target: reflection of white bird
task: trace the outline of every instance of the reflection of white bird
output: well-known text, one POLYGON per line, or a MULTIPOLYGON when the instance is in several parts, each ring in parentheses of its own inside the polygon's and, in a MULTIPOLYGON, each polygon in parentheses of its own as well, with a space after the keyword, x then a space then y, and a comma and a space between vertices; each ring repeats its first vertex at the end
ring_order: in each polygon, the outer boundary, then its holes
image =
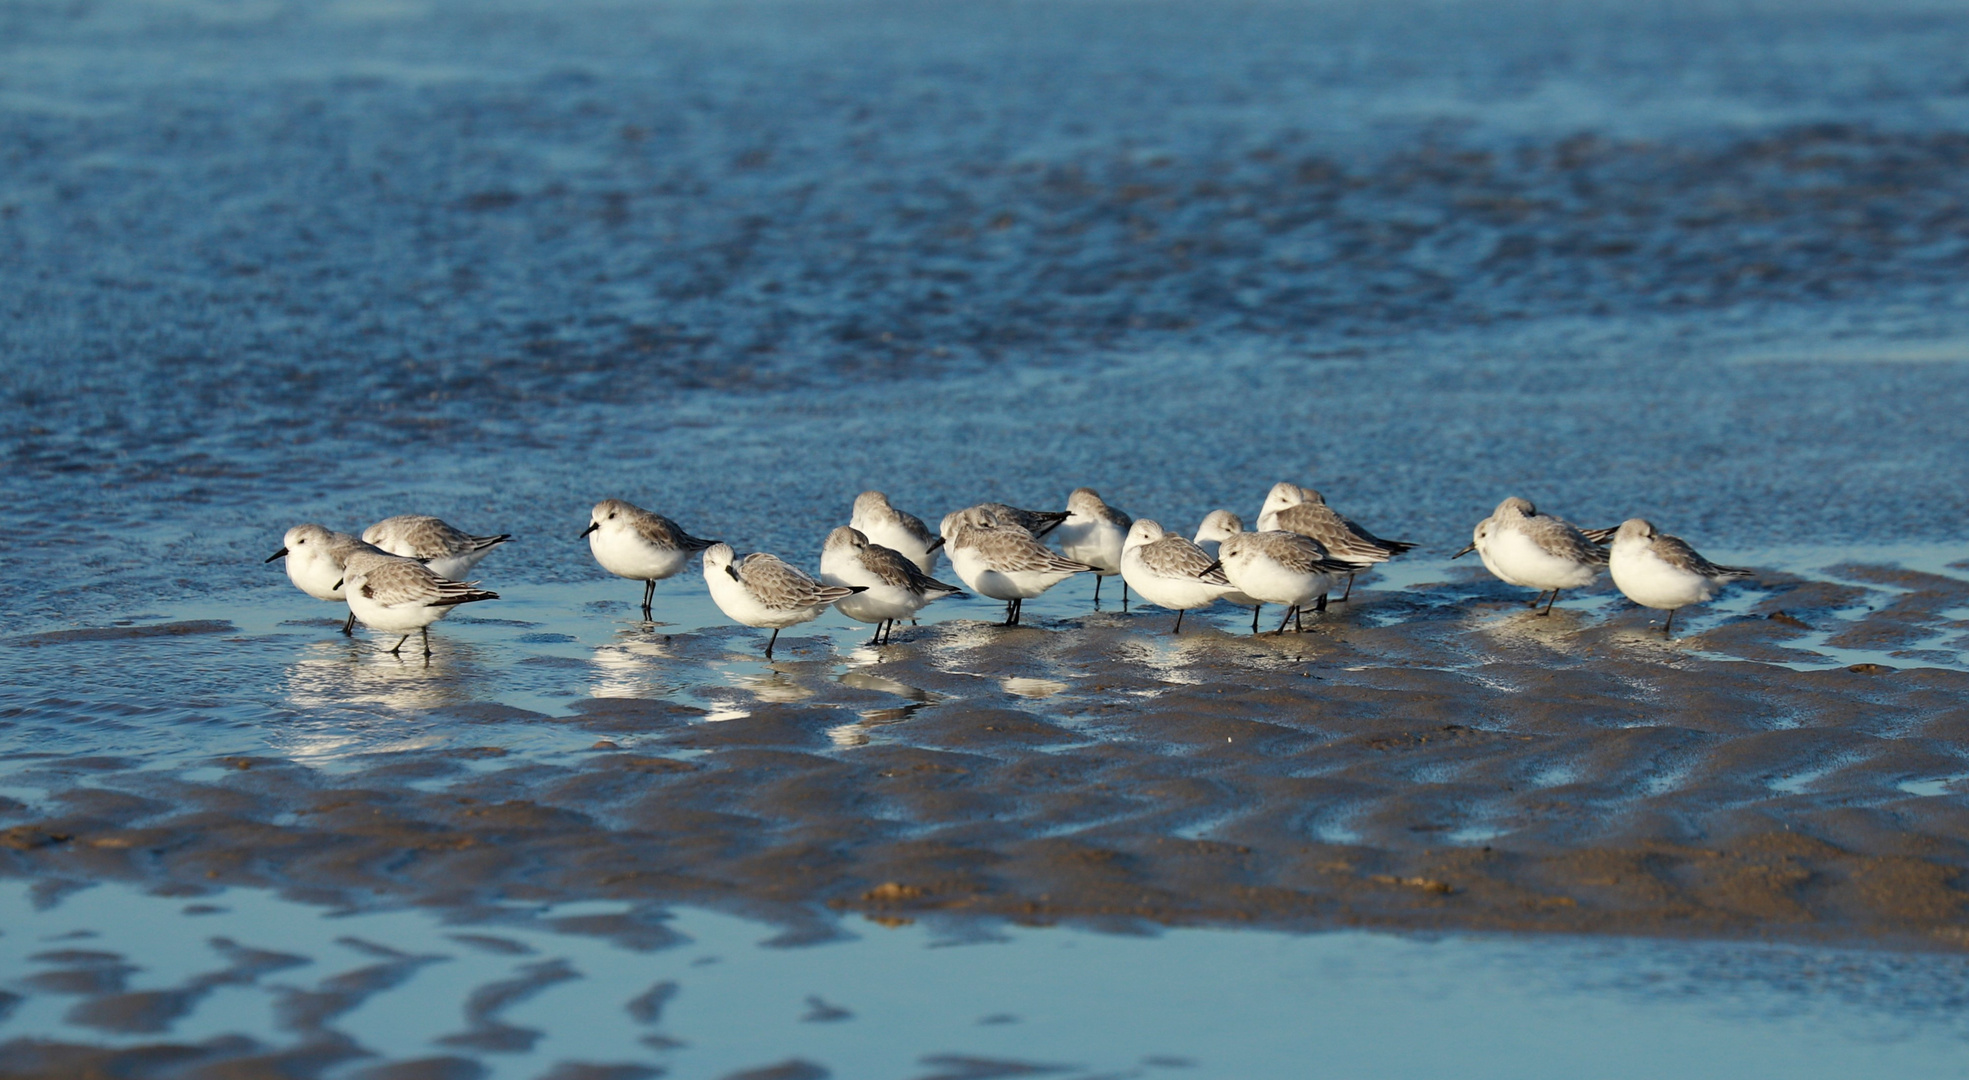
POLYGON ((1120 573, 1137 594, 1150 603, 1179 612, 1171 634, 1179 634, 1184 611, 1208 606, 1234 590, 1226 576, 1196 544, 1180 536, 1166 534, 1158 522, 1145 519, 1132 522, 1120 560, 1120 573))
POLYGON ((1510 584, 1539 589, 1539 596, 1530 603, 1535 608, 1548 590, 1552 594, 1541 615, 1548 615, 1561 589, 1590 586, 1607 566, 1609 553, 1564 519, 1538 513, 1531 501, 1511 496, 1502 501, 1490 516, 1475 525, 1472 543, 1451 557, 1457 559, 1474 550, 1493 575, 1510 584))
POLYGON ((1236 590, 1259 601, 1287 605, 1288 611, 1277 632, 1282 633, 1287 622, 1293 624, 1296 632, 1303 629, 1298 620, 1303 606, 1326 596, 1336 575, 1359 571, 1361 565, 1329 559, 1319 543, 1301 534, 1276 530, 1253 533, 1238 533, 1221 540, 1216 568, 1220 568, 1236 590))
MULTIPOLYGON (((1259 531, 1280 530, 1298 533, 1317 541, 1330 557, 1359 564, 1380 563, 1412 549, 1415 545, 1407 542, 1383 540, 1329 508, 1318 491, 1281 481, 1270 490, 1257 521, 1259 531)), ((1349 573, 1347 589, 1340 602, 1350 599, 1353 576, 1349 573)))
POLYGON ((690 556, 717 543, 692 536, 671 520, 618 499, 607 499, 592 508, 590 525, 579 535, 589 540, 591 552, 600 565, 613 574, 646 583, 641 608, 645 621, 650 619, 655 582, 675 575, 688 563, 690 556))
POLYGON ((943 522, 946 550, 955 572, 973 592, 1009 603, 1005 626, 1018 626, 1023 599, 1034 597, 1073 574, 1094 570, 1088 564, 1064 558, 1039 543, 1032 533, 1018 525, 1004 521, 989 504, 974 507, 946 517, 943 522))
POLYGON ((1675 611, 1681 607, 1709 600, 1726 581, 1754 577, 1752 570, 1718 566, 1705 559, 1681 538, 1660 533, 1651 522, 1636 518, 1621 523, 1613 538, 1609 559, 1611 576, 1622 593, 1639 605, 1669 611, 1663 634, 1669 636, 1675 611))
MULTIPOLYGON (((1220 541, 1244 531, 1242 519, 1231 511, 1221 509, 1210 512, 1200 523, 1193 541, 1197 546, 1214 560, 1218 557, 1220 541)), ((1238 606, 1251 608, 1253 612, 1252 633, 1257 634, 1259 619, 1263 603, 1238 591, 1233 591, 1222 595, 1225 602, 1238 606)))
MULTIPOLYGON (((345 558, 357 551, 378 551, 373 546, 349 534, 331 531, 320 525, 311 523, 297 526, 287 531, 283 539, 283 546, 264 561, 269 562, 285 557, 285 570, 294 585, 316 599, 340 603, 346 599, 343 584, 345 558)), ((356 618, 352 610, 341 632, 351 636, 356 618)))
POLYGON ((945 540, 928 529, 922 520, 891 505, 886 495, 879 491, 865 491, 856 498, 849 525, 863 534, 869 542, 897 552, 910 561, 925 574, 934 574, 937 550, 943 546, 945 540))
POLYGON ((363 531, 362 540, 390 554, 414 559, 423 563, 441 578, 460 580, 495 547, 511 539, 510 534, 479 536, 468 534, 435 517, 424 515, 399 515, 382 520, 363 531))
POLYGON ((777 557, 766 553, 753 553, 739 561, 730 545, 715 542, 703 552, 703 573, 714 602, 728 616, 746 626, 773 629, 765 654, 770 660, 779 630, 817 618, 830 604, 867 590, 860 586, 839 587, 822 584, 777 557))
MULTIPOLYGON (((1065 557, 1093 566, 1096 574, 1095 607, 1099 606, 1101 579, 1121 573, 1120 561, 1133 519, 1125 513, 1106 504, 1099 494, 1091 488, 1083 487, 1074 490, 1069 497, 1066 517, 1053 532, 1065 557)), ((1128 580, 1124 575, 1124 607, 1128 600, 1128 580)))
POLYGON ((354 552, 346 559, 342 585, 353 615, 371 629, 404 635, 389 652, 396 655, 412 631, 422 632, 425 656, 430 656, 428 626, 449 614, 458 604, 499 598, 496 593, 478 589, 471 584, 444 579, 418 561, 379 552, 354 552))
POLYGON ((866 589, 836 602, 837 609, 855 620, 877 624, 872 646, 884 644, 891 638, 896 620, 911 617, 930 602, 944 597, 965 595, 960 590, 929 577, 902 553, 872 542, 858 530, 845 526, 834 529, 827 537, 820 562, 820 578, 826 585, 866 589))

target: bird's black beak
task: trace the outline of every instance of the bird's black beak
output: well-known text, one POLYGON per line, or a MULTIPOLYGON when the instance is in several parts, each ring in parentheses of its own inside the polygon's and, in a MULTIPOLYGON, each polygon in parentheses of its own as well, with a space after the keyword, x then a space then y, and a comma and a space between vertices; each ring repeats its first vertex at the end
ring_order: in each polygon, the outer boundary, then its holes
POLYGON ((1461 557, 1475 550, 1476 546, 1474 542, 1460 550, 1451 556, 1452 561, 1461 557))
POLYGON ((340 579, 331 587, 331 591, 342 590, 346 579, 340 579))
POLYGON ((944 538, 940 536, 932 541, 926 548, 926 552, 933 552, 944 546, 945 542, 944 538))
POLYGON ((592 520, 588 527, 577 536, 577 540, 585 538, 599 528, 599 523, 592 520))
POLYGON ((741 580, 735 565, 727 564, 725 570, 735 582, 741 580))
POLYGON ((1216 571, 1221 571, 1222 567, 1221 559, 1213 561, 1197 575, 1200 578, 1216 571))
POLYGON ((264 563, 270 563, 289 554, 287 547, 282 547, 266 559, 264 563))

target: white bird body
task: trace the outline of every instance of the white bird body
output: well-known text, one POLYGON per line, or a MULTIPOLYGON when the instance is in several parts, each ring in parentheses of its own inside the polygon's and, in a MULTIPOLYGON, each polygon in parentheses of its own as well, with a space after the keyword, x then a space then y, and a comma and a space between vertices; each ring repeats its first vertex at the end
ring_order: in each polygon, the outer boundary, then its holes
POLYGON ((954 571, 970 590, 991 598, 1010 602, 1035 597, 1071 575, 1093 570, 1090 565, 1058 555, 1038 542, 1028 530, 1014 524, 1002 523, 992 512, 974 508, 953 516, 946 551, 954 571))
POLYGON ((1238 591, 1258 601, 1285 605, 1292 610, 1311 604, 1330 591, 1334 575, 1356 571, 1359 565, 1331 560, 1318 542, 1295 532, 1272 530, 1234 534, 1220 541, 1218 560, 1227 579, 1238 591))
POLYGON ((1112 576, 1121 572, 1120 561, 1133 521, 1128 515, 1106 504, 1094 489, 1082 487, 1072 492, 1068 501, 1066 518, 1051 534, 1058 540, 1060 552, 1069 559, 1088 564, 1101 577, 1112 576))
POLYGON ((757 552, 738 559, 729 545, 717 542, 704 551, 703 572, 713 600, 726 615, 743 625, 776 630, 811 621, 839 600, 863 590, 855 587, 835 587, 822 584, 774 555, 757 552))
POLYGON ((343 586, 352 615, 372 630, 406 635, 419 631, 447 616, 458 604, 498 598, 497 594, 476 588, 470 584, 442 578, 419 561, 372 550, 352 552, 346 560, 343 586))
POLYGON ((589 525, 581 535, 588 539, 592 555, 604 569, 615 575, 645 582, 642 611, 645 618, 650 618, 655 582, 675 575, 686 566, 692 555, 710 548, 715 542, 692 536, 670 519, 617 499, 607 499, 593 507, 589 525))
MULTIPOLYGON (((1726 581, 1753 576, 1749 570, 1718 566, 1709 562, 1678 537, 1660 534, 1650 522, 1637 518, 1624 521, 1613 538, 1609 558, 1610 575, 1623 594, 1636 603, 1646 607, 1670 611, 1710 600, 1726 581)), ((1672 614, 1664 632, 1672 625, 1672 614)))
POLYGON ((911 617, 933 600, 961 594, 958 589, 929 577, 902 553, 873 543, 857 529, 844 526, 831 531, 823 549, 820 565, 820 580, 830 586, 861 587, 863 591, 836 601, 837 610, 858 621, 876 624, 879 644, 882 624, 911 617))
POLYGON ((1606 568, 1609 554, 1574 526, 1560 518, 1539 513, 1529 500, 1510 496, 1474 527, 1472 543, 1453 558, 1475 549, 1487 569, 1496 577, 1510 584, 1538 589, 1541 593, 1591 585, 1606 568))
POLYGON ((1222 571, 1212 568, 1213 559, 1190 540, 1166 533, 1158 522, 1144 519, 1132 522, 1120 560, 1120 573, 1136 594, 1156 606, 1180 612, 1208 606, 1234 590, 1222 571))

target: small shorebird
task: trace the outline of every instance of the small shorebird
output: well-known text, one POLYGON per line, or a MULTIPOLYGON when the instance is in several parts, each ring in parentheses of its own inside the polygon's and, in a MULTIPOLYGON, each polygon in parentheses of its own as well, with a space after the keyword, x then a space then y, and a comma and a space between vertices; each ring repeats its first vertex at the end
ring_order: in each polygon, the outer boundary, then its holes
POLYGON ((946 597, 965 595, 961 590, 931 578, 903 553, 872 542, 863 533, 849 525, 835 528, 826 539, 820 562, 820 580, 829 586, 860 587, 866 590, 836 601, 836 609, 855 620, 877 624, 872 645, 882 645, 891 640, 896 620, 910 617, 932 601, 946 597))
POLYGON ((1288 623, 1295 627, 1295 633, 1304 629, 1299 620, 1302 607, 1326 596, 1336 575, 1352 573, 1364 568, 1359 564, 1330 559, 1320 543, 1302 534, 1280 530, 1237 533, 1220 541, 1218 558, 1208 569, 1220 569, 1234 589, 1259 601, 1287 605, 1288 611, 1277 632, 1281 634, 1288 623))
POLYGON ((922 520, 892 506, 883 492, 870 490, 862 493, 855 500, 849 526, 862 533, 869 542, 897 552, 910 561, 924 574, 934 573, 938 549, 944 545, 944 539, 928 529, 922 520))
MULTIPOLYGON (((1213 560, 1218 558, 1221 541, 1231 536, 1244 532, 1242 519, 1231 511, 1220 509, 1211 512, 1200 522, 1193 543, 1213 560)), ((1256 635, 1263 603, 1238 591, 1232 591, 1221 596, 1225 602, 1242 607, 1250 607, 1253 612, 1252 632, 1256 635)))
POLYGON ((1179 612, 1171 634, 1179 634, 1184 611, 1209 606, 1235 589, 1220 568, 1213 568, 1213 559, 1189 539, 1166 533, 1157 521, 1144 519, 1132 522, 1119 562, 1121 575, 1146 602, 1179 612))
MULTIPOLYGON (((1329 508, 1318 491, 1281 481, 1271 489, 1256 522, 1259 531, 1283 530, 1307 536, 1319 543, 1332 558, 1362 564, 1384 562, 1415 547, 1413 543, 1383 540, 1329 508)), ((1353 576, 1350 572, 1341 602, 1350 599, 1353 576)))
POLYGON ((1530 602, 1534 608, 1544 599, 1546 608, 1539 614, 1548 616, 1560 590, 1590 586, 1608 565, 1608 552, 1571 523, 1554 516, 1539 514, 1530 501, 1512 496, 1501 501, 1492 514, 1475 525, 1472 543, 1452 556, 1452 561, 1475 550, 1490 573, 1509 584, 1539 589, 1538 597, 1530 602))
POLYGON ((399 643, 387 652, 397 655, 413 630, 422 633, 425 657, 431 656, 427 627, 448 615, 459 604, 499 598, 498 594, 476 588, 471 584, 443 578, 419 561, 376 551, 353 551, 346 559, 342 586, 354 617, 373 630, 402 633, 399 643))
MULTIPOLYGON (((1133 520, 1129 515, 1106 504, 1099 494, 1091 488, 1081 487, 1071 492, 1067 505, 1067 516, 1055 531, 1061 553, 1068 558, 1094 567, 1096 578, 1094 602, 1098 610, 1101 579, 1121 573, 1120 562, 1133 520)), ((1124 574, 1124 608, 1128 601, 1128 579, 1124 574)))
MULTIPOLYGON (((319 600, 341 603, 347 600, 342 583, 346 558, 355 551, 380 551, 353 535, 332 531, 318 524, 309 523, 290 528, 283 538, 283 546, 264 561, 269 562, 286 557, 284 567, 292 583, 305 593, 319 600)), ((351 635, 356 619, 352 610, 342 629, 343 635, 351 635)))
POLYGON ((590 524, 577 538, 587 538, 595 560, 612 574, 646 583, 641 608, 644 619, 649 621, 655 582, 673 576, 685 567, 691 555, 709 548, 718 541, 695 538, 669 519, 618 499, 607 499, 593 507, 590 524))
POLYGON ((433 516, 423 515, 400 515, 384 519, 364 530, 360 539, 387 553, 416 560, 423 563, 441 578, 460 580, 496 546, 511 539, 510 534, 483 536, 470 535, 433 516))
POLYGON ((1752 570, 1713 565, 1680 538, 1659 533, 1655 526, 1642 518, 1624 520, 1615 533, 1609 555, 1609 568, 1614 582, 1624 595, 1639 605, 1670 612, 1664 626, 1664 637, 1670 635, 1676 609, 1711 599, 1725 581, 1754 577, 1752 570))
POLYGON ((703 551, 703 572, 713 600, 726 615, 745 626, 773 629, 765 653, 770 661, 779 630, 815 619, 831 604, 868 590, 864 586, 826 586, 770 553, 753 553, 739 560, 730 545, 717 541, 703 551))
POLYGON ((989 503, 947 516, 943 522, 946 550, 954 571, 972 592, 1008 603, 1006 626, 1018 626, 1024 598, 1034 597, 1073 574, 1095 570, 1084 562, 1067 559, 1045 547, 1025 528, 1003 520, 989 503))

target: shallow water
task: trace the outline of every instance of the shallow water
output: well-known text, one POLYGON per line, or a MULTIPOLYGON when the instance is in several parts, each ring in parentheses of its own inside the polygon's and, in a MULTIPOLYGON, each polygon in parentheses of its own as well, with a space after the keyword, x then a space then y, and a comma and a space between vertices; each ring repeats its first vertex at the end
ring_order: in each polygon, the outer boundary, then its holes
MULTIPOLYGON (((826 940, 787 942, 772 927, 693 908, 646 917, 648 941, 633 949, 582 933, 581 924, 627 913, 625 904, 512 905, 472 923, 448 923, 424 911, 343 913, 303 907, 251 890, 163 898, 109 885, 50 898, 13 885, 1 892, 0 967, 33 974, 1 1033, 10 1038, 93 1044, 135 1063, 173 1043, 213 1062, 249 1054, 330 1061, 345 1073, 367 1061, 481 1063, 486 1077, 593 1076, 738 1076, 778 1065, 785 1076, 980 1077, 1017 1075, 1283 1077, 1319 1069, 1386 1076, 1703 1076, 1957 1076, 1968 1027, 1961 958, 1726 944, 1657 946, 1573 939, 1191 930, 1120 936, 1060 928, 839 925, 826 940)), ((14 1041, 10 1052, 20 1064, 54 1051, 14 1041)))
MULTIPOLYGON (((1960 270, 1969 236, 1969 17, 1936 4, 1558 3, 1021 4, 23 3, 0 10, 0 610, 0 873, 46 883, 104 883, 52 911, 137 889, 228 888, 217 930, 277 889, 409 926, 508 905, 663 904, 732 941, 731 910, 810 927, 823 907, 993 926, 1038 958, 1060 940, 1207 965, 1266 948, 1364 950, 1421 972, 1451 949, 1477 974, 1600 948, 1643 967, 1683 947, 1175 931, 1140 941, 1007 929, 1004 921, 1500 929, 1961 947, 1969 668, 1969 304, 1960 270), (713 536, 809 565, 857 491, 878 486, 925 519, 984 498, 1049 508, 1086 483, 1129 512, 1184 529, 1219 505, 1247 516, 1277 479, 1310 483, 1376 532, 1421 543, 1302 637, 1249 641, 1236 611, 1194 616, 1179 639, 1154 609, 1092 611, 1080 581, 1027 605, 1035 630, 999 632, 986 601, 942 601, 883 651, 838 616, 789 632, 768 664, 758 634, 726 627, 691 573, 662 584, 654 628, 574 538, 596 499, 623 496, 713 536), (349 528, 411 510, 518 537, 479 568, 500 595, 436 626, 432 658, 387 656, 261 561, 299 521, 349 528), (1507 493, 1592 526, 1641 514, 1760 579, 1678 619, 1678 639, 1603 588, 1567 597, 1547 620, 1451 552, 1507 493)), ((1087 1019, 1115 1042, 1056 1045, 1087 1071, 1140 1069, 1152 1005, 1087 1019)), ((1935 1027, 1917 992, 1881 995, 1878 1016, 1915 1025, 1894 1063, 1918 1073, 1935 1027)), ((1851 1064, 1870 1034, 1805 1062, 1851 1064)), ((629 962, 592 941, 582 964, 629 962)))

